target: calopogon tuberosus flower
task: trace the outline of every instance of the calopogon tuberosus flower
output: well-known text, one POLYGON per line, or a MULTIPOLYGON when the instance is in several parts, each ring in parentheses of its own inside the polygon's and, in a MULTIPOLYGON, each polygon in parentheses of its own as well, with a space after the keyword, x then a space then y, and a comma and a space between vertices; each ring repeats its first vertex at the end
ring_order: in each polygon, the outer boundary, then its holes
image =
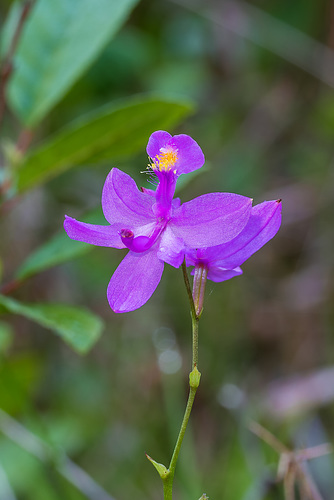
POLYGON ((248 222, 242 231, 232 240, 223 244, 207 248, 201 248, 187 249, 186 254, 186 266, 195 266, 191 273, 194 275, 193 288, 193 295, 196 312, 198 316, 202 312, 206 279, 209 279, 216 282, 221 282, 242 274, 243 272, 240 267, 247 259, 257 251, 271 239, 275 236, 279 229, 281 224, 281 200, 266 201, 253 207, 248 222))
POLYGON ((240 266, 252 255, 276 235, 281 225, 281 200, 266 201, 251 208, 251 216, 243 229, 235 238, 223 244, 207 248, 199 248, 187 249, 186 254, 186 265, 195 267, 191 274, 195 274, 195 268, 205 268, 207 272, 207 278, 216 282, 221 282, 242 274, 240 266))
POLYGON ((118 248, 128 248, 129 252, 121 262, 112 276, 107 289, 107 295, 110 306, 116 312, 128 312, 141 307, 152 295, 160 281, 165 262, 177 268, 182 264, 186 247, 198 248, 209 247, 226 243, 235 238, 245 227, 250 217, 252 200, 244 196, 230 193, 215 193, 205 194, 181 205, 179 198, 173 199, 177 177, 200 168, 204 162, 204 156, 199 146, 191 137, 182 134, 173 136, 163 130, 152 133, 146 150, 151 160, 149 170, 158 183, 156 189, 138 189, 135 182, 130 176, 114 167, 110 172, 105 182, 102 195, 102 207, 104 215, 109 225, 94 225, 81 222, 66 216, 64 224, 65 230, 70 238, 95 245, 118 248))

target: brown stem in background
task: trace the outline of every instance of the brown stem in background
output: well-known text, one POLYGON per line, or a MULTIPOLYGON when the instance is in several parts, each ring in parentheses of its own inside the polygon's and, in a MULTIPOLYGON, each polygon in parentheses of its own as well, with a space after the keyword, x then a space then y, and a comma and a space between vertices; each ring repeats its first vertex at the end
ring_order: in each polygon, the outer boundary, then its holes
POLYGON ((333 451, 332 446, 327 443, 316 446, 312 448, 308 448, 301 450, 290 450, 282 443, 270 432, 265 428, 256 422, 251 422, 249 426, 250 430, 268 444, 280 454, 280 458, 277 479, 283 482, 285 500, 295 500, 295 486, 298 486, 302 499, 317 500, 323 500, 321 495, 311 476, 302 462, 325 455, 333 451))
MULTIPOLYGON (((11 198, 4 201, 0 206, 0 216, 3 216, 7 214, 15 205, 19 200, 19 196, 16 196, 11 198)), ((2 189, 2 186, 0 186, 0 195, 5 194, 5 190, 2 189)), ((6 188, 9 189, 10 187, 10 182, 6 183, 6 188)))
POLYGON ((23 28, 24 23, 33 4, 34 0, 26 0, 23 4, 21 14, 14 34, 7 54, 4 59, 0 72, 0 127, 2 120, 6 105, 6 99, 5 94, 6 86, 11 75, 13 70, 13 64, 12 60, 23 28))
POLYGON ((302 463, 297 469, 297 476, 299 480, 300 491, 305 493, 304 498, 306 494, 311 500, 324 500, 312 478, 302 463))
POLYGON ((30 144, 33 137, 33 132, 29 129, 23 129, 20 134, 17 141, 16 146, 16 150, 23 155, 27 150, 28 149, 30 144))
POLYGON ((289 467, 289 469, 286 474, 284 478, 283 485, 284 483, 284 490, 285 500, 295 500, 295 471, 293 467, 289 467))
POLYGON ((22 283, 22 281, 18 280, 14 280, 5 284, 1 287, 0 288, 0 294, 5 295, 7 295, 11 293, 17 289, 22 283))
POLYGON ((249 425, 249 429, 256 435, 261 439, 271 446, 274 450, 281 454, 289 453, 289 449, 278 440, 272 433, 255 421, 251 421, 249 425))

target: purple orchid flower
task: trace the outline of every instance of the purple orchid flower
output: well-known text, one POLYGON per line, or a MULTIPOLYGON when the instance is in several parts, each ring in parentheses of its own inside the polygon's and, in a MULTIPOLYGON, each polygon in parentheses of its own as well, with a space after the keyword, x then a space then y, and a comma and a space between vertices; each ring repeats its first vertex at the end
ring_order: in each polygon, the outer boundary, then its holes
POLYGON ((275 236, 279 229, 281 224, 281 200, 267 201, 257 205, 252 208, 250 217, 244 229, 233 239, 226 243, 208 248, 201 248, 191 249, 186 252, 186 262, 187 266, 196 266, 191 274, 195 274, 197 269, 204 269, 206 277, 212 281, 219 282, 230 279, 243 273, 240 267, 247 259, 257 251, 266 243, 275 236))
POLYGON ((172 137, 168 132, 158 131, 151 135, 146 150, 152 161, 149 167, 151 174, 159 181, 155 191, 143 188, 139 190, 131 177, 116 168, 112 169, 105 182, 102 195, 102 206, 105 218, 111 224, 107 226, 87 224, 66 216, 64 224, 65 230, 70 238, 95 245, 119 248, 126 248, 130 250, 114 272, 109 283, 107 293, 109 303, 114 312, 128 312, 141 307, 152 295, 160 281, 165 262, 175 267, 179 267, 183 260, 186 247, 207 247, 228 242, 239 234, 247 223, 250 215, 252 199, 239 195, 228 193, 214 193, 203 195, 181 205, 179 198, 173 199, 177 177, 202 167, 204 160, 204 156, 199 146, 191 137, 181 134, 172 137))

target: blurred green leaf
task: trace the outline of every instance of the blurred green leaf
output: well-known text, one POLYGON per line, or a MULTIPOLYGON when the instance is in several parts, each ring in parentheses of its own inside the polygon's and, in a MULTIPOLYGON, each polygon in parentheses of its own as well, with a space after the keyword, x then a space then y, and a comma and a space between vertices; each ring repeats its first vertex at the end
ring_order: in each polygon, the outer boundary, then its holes
POLYGON ((13 337, 13 332, 11 327, 8 323, 0 322, 0 353, 6 352, 8 349, 12 341, 13 337))
POLYGON ((0 388, 0 393, 1 409, 12 414, 19 413, 23 411, 30 405, 40 380, 41 374, 44 373, 44 360, 35 352, 29 350, 24 352, 11 352, 10 356, 2 357, 0 365, 0 377, 1 381, 0 388))
POLYGON ((15 32, 20 18, 21 10, 22 12, 22 7, 18 1, 14 1, 12 5, 8 14, 5 22, 2 28, 0 37, 0 56, 2 60, 7 54, 9 50, 12 41, 13 35, 15 32))
POLYGON ((70 239, 65 232, 63 232, 54 236, 52 239, 32 253, 18 270, 15 277, 20 281, 56 265, 88 252, 92 246, 82 242, 75 241, 70 239))
MULTIPOLYGON (((91 245, 70 239, 64 231, 57 234, 47 242, 30 255, 18 269, 15 276, 20 281, 56 265, 88 252, 95 247, 91 245)), ((100 208, 86 216, 84 221, 94 224, 106 225, 107 223, 100 209, 100 208)))
POLYGON ((86 353, 96 343, 102 332, 103 324, 101 319, 85 309, 59 304, 23 304, 11 298, 0 295, 0 304, 6 311, 23 316, 34 321, 44 327, 52 330, 58 335, 75 350, 79 353, 86 353))
POLYGON ((45 0, 37 0, 26 22, 14 59, 15 71, 9 84, 8 95, 11 106, 25 125, 30 127, 36 125, 45 115, 61 98, 94 60, 126 19, 130 11, 139 0, 123 0, 119 2, 107 0, 59 0, 55 1, 45 0))
POLYGON ((205 165, 199 169, 196 170, 185 175, 181 175, 178 179, 175 191, 176 195, 177 194, 181 191, 199 175, 206 173, 208 173, 210 169, 210 167, 207 162, 205 165))
POLYGON ((172 127, 179 122, 193 110, 192 106, 187 102, 149 96, 125 100, 121 104, 108 106, 74 122, 66 127, 38 149, 32 152, 25 160, 18 173, 18 191, 21 192, 47 181, 61 172, 80 164, 101 161, 106 159, 127 157, 145 148, 149 136, 153 131, 172 127))

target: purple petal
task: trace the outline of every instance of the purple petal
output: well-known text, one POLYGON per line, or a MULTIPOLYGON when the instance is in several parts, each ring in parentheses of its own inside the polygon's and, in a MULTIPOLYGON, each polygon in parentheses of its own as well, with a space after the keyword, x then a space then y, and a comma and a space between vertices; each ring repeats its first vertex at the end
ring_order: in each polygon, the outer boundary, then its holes
POLYGON ((225 281, 237 276, 241 275, 243 272, 240 267, 236 267, 235 269, 228 269, 216 267, 212 268, 210 268, 208 272, 207 278, 215 282, 220 282, 225 281))
POLYGON ((227 268, 232 269, 240 265, 272 238, 275 236, 281 224, 281 202, 279 200, 260 203, 252 208, 251 215, 247 224, 243 231, 234 239, 227 243, 214 248, 207 249, 206 254, 206 258, 213 262, 215 260, 215 265, 227 268))
POLYGON ((155 196, 156 192, 154 190, 143 187, 140 187, 140 191, 146 194, 148 194, 152 196, 155 196))
POLYGON ((130 226, 139 226, 154 220, 154 215, 152 211, 152 206, 155 202, 155 198, 149 194, 139 190, 134 180, 128 175, 114 167, 108 175, 103 188, 102 199, 102 206, 105 217, 111 224, 118 222, 122 222, 126 227, 130 226))
POLYGON ((158 258, 171 265, 177 268, 182 264, 184 257, 184 244, 182 239, 174 235, 171 229, 167 226, 162 235, 160 241, 159 248, 157 254, 158 258))
POLYGON ((178 175, 191 172, 203 166, 205 159, 203 152, 197 142, 189 136, 184 134, 176 135, 172 137, 168 132, 162 131, 157 131, 150 136, 147 147, 147 154, 153 159, 161 154, 161 148, 166 148, 170 147, 176 151, 178 159, 173 167, 176 171, 178 175))
POLYGON ((156 251, 148 251, 142 254, 134 253, 130 251, 121 262, 115 271, 109 283, 107 293, 109 303, 111 308, 118 313, 133 311, 145 304, 154 292, 160 281, 164 266, 163 262, 157 258, 156 251))
POLYGON ((119 231, 122 229, 120 224, 116 224, 105 226, 89 224, 78 221, 68 216, 65 216, 64 227, 67 234, 71 239, 88 243, 93 245, 120 248, 125 248, 124 244, 123 244, 119 235, 119 231))
POLYGON ((172 201, 172 205, 173 209, 175 209, 179 207, 180 207, 181 203, 181 202, 180 198, 174 198, 172 201))
POLYGON ((184 240, 186 245, 190 247, 208 247, 227 242, 236 237, 243 229, 247 223, 250 215, 251 209, 252 199, 240 195, 229 193, 211 193, 196 198, 182 205, 174 211, 173 217, 169 224, 175 234, 184 240))

